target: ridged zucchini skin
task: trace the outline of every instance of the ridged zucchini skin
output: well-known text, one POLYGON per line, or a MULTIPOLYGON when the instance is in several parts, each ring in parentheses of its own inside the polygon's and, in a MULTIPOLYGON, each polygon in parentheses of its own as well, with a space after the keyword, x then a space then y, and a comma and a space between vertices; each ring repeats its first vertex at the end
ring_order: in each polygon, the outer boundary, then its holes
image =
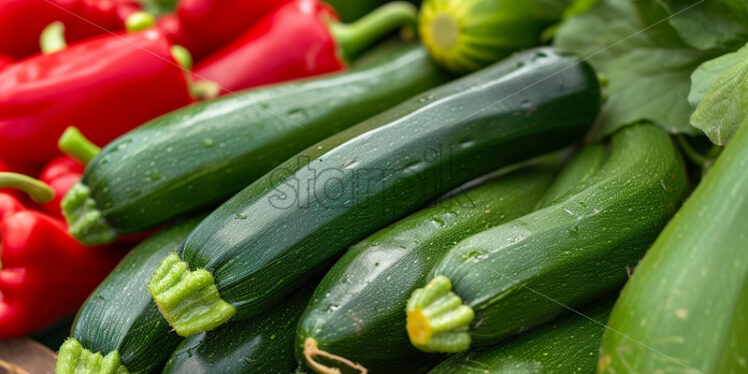
MULTIPOLYGON (((70 338, 64 343, 58 358, 57 374, 80 373, 72 368, 78 365, 79 358, 85 356, 93 357, 97 354, 112 359, 116 356, 120 364, 130 373, 149 373, 163 364, 182 339, 172 331, 168 323, 161 315, 146 288, 148 280, 156 267, 165 256, 177 249, 186 236, 198 223, 202 217, 197 217, 176 225, 152 236, 134 249, 101 284, 92 294, 79 311, 72 326, 70 338), (65 366, 66 362, 75 366, 65 366), (81 349, 89 351, 84 353, 81 349)), ((111 373, 103 370, 90 373, 107 374, 111 373)))
POLYGON ((248 187, 217 209, 192 232, 178 252, 182 262, 163 263, 150 283, 151 294, 179 334, 188 335, 218 326, 229 318, 246 319, 267 309, 327 266, 346 248, 462 183, 503 166, 563 147, 580 138, 599 112, 600 90, 596 75, 590 66, 573 56, 552 48, 542 48, 521 53, 494 66, 417 96, 392 109, 307 149, 248 187), (180 303, 201 297, 207 302, 190 304, 210 311, 198 314, 180 307, 180 303), (188 286, 177 279, 198 280, 201 287, 188 286))
POLYGON ((195 374, 291 374, 298 368, 294 355, 293 344, 297 322, 314 289, 315 282, 297 291, 286 300, 260 316, 249 320, 229 323, 208 333, 204 332, 187 338, 180 344, 166 363, 162 374, 180 374, 184 373, 195 374))
POLYGON ((491 348, 481 351, 464 352, 450 357, 427 374, 533 374, 593 374, 596 370, 600 344, 614 300, 605 300, 586 307, 580 310, 581 315, 573 312, 568 312, 560 318, 491 348))
POLYGON ((494 344, 504 338, 553 319, 566 309, 562 306, 577 307, 616 291, 628 280, 627 270, 633 268, 678 208, 689 191, 689 185, 683 160, 668 135, 652 125, 640 124, 625 128, 612 137, 607 159, 598 172, 551 205, 510 222, 469 237, 458 244, 434 267, 426 288, 415 291, 408 304, 408 332, 413 344, 425 351, 456 352, 494 344), (433 309, 447 300, 455 303, 438 311, 433 309))
MULTIPOLYGON (((502 175, 411 215, 375 233, 349 249, 325 276, 317 288, 299 323, 296 342, 297 358, 304 365, 304 347, 307 339, 314 338, 319 349, 351 360, 365 367, 372 373, 389 372, 411 365, 427 367, 427 362, 436 360, 414 349, 409 343, 402 316, 408 298, 414 289, 423 284, 430 270, 446 251, 463 238, 531 212, 549 185, 554 172, 551 168, 525 168, 506 175, 502 175)), ((336 367, 335 362, 326 365, 336 367)))
POLYGON ((689 199, 663 232, 639 265, 615 305, 609 325, 621 334, 610 331, 605 333, 599 373, 624 373, 631 369, 644 373, 670 372, 735 374, 748 372, 748 250, 748 126, 744 123, 689 199))
POLYGON ((367 66, 345 73, 251 90, 212 101, 195 104, 160 117, 126 134, 109 144, 88 166, 82 179, 65 198, 63 206, 71 232, 81 243, 92 244, 108 242, 120 235, 142 231, 154 227, 178 216, 222 202, 290 157, 311 145, 396 105, 412 96, 447 82, 451 77, 433 64, 425 50, 416 43, 386 43, 365 57, 367 66))

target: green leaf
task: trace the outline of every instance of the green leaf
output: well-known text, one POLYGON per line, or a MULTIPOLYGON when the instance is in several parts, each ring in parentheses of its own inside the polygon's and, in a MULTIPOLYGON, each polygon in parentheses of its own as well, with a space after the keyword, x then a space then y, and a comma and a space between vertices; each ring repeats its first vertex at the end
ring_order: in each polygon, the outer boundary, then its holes
POLYGON ((639 18, 637 10, 631 2, 626 0, 603 0, 588 12, 571 18, 562 25, 554 42, 556 46, 576 53, 587 59, 608 82, 606 89, 607 99, 590 135, 591 139, 599 139, 626 125, 643 120, 650 120, 670 133, 696 133, 689 120, 692 109, 687 99, 689 93, 691 72, 704 61, 712 57, 713 53, 698 51, 685 44, 665 18, 651 22, 649 26, 639 18))
POLYGON ((725 145, 744 121, 748 120, 748 72, 748 58, 743 58, 740 62, 727 69, 716 81, 711 87, 691 117, 691 124, 705 133, 714 144, 725 145))
POLYGON ((663 129, 671 133, 682 133, 691 134, 696 133, 690 125, 689 117, 693 110, 687 99, 690 87, 690 74, 703 59, 698 52, 689 50, 677 50, 665 52, 654 50, 638 49, 624 55, 612 62, 606 76, 608 80, 608 99, 605 104, 591 136, 596 139, 609 135, 622 126, 643 120, 651 120, 663 129))
POLYGON ((735 52, 726 54, 703 63, 694 71, 691 77, 691 90, 688 99, 692 107, 696 107, 703 99, 704 97, 721 75, 734 66, 748 59, 748 45, 735 52))
POLYGON ((546 42, 551 40, 556 34, 561 24, 566 20, 574 16, 586 13, 592 9, 601 0, 576 0, 568 6, 561 14, 561 21, 550 26, 545 30, 541 36, 541 41, 546 42))
POLYGON ((669 19, 670 24, 676 29, 686 43, 698 49, 705 50, 713 49, 726 50, 734 50, 748 41, 748 3, 744 0, 648 0, 660 4, 673 17, 669 19))

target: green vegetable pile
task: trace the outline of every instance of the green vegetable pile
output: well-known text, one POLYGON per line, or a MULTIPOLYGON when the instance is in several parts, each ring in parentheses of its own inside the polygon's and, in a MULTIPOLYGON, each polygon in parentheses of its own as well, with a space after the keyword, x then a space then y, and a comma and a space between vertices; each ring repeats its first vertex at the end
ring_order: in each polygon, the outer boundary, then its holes
POLYGON ((531 0, 424 0, 418 42, 385 41, 345 72, 255 89, 186 107, 151 121, 110 143, 88 166, 82 179, 61 203, 73 235, 82 243, 97 244, 169 224, 134 249, 87 300, 59 352, 57 373, 363 373, 504 373, 684 373, 695 374, 748 373, 748 43, 748 2, 736 0, 531 0), (159 178, 143 182, 150 169, 159 169, 159 178))

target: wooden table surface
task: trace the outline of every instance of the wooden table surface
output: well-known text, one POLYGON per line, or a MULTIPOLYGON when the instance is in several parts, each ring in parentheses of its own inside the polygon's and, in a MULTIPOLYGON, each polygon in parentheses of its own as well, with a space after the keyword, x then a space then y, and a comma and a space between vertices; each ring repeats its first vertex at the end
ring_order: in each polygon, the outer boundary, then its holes
POLYGON ((16 339, 0 341, 0 374, 54 374, 56 358, 56 354, 46 347, 36 342, 29 339, 16 339))

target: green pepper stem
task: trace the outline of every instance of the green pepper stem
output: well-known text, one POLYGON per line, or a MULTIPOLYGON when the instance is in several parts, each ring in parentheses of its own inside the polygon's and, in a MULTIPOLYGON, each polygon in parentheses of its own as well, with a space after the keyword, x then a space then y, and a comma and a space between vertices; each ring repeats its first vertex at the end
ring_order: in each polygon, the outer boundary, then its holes
POLYGON ((48 185, 38 180, 22 174, 7 172, 0 172, 0 188, 10 188, 17 189, 24 192, 30 196, 32 200, 38 203, 45 203, 51 201, 55 196, 55 191, 48 185))
POLYGON ((180 259, 177 254, 173 253, 163 259, 155 271, 148 285, 149 290, 162 314, 174 329, 178 335, 188 337, 204 331, 208 331, 225 323, 236 313, 235 308, 221 298, 211 273, 204 269, 190 270, 188 264, 180 259))
POLYGON ((423 288, 415 290, 408 302, 406 310, 407 314, 407 330, 409 338, 413 346, 422 351, 429 352, 454 353, 466 350, 470 347, 471 339, 469 332, 469 326, 474 317, 474 311, 468 306, 463 304, 461 298, 451 291, 451 283, 449 279, 443 276, 437 276, 423 288))
POLYGON ((109 352, 105 357, 99 352, 95 353, 83 347, 81 343, 74 338, 68 338, 60 348, 56 365, 56 374, 63 374, 87 373, 96 374, 129 374, 127 368, 121 364, 118 351, 109 352))
POLYGON ((205 80, 191 82, 190 87, 190 92, 193 97, 197 100, 208 100, 213 99, 219 96, 221 90, 220 86, 216 83, 211 81, 205 80))
POLYGON ((64 33, 65 33, 65 27, 63 23, 59 21, 55 21, 46 26, 41 33, 39 41, 42 53, 49 54, 65 49, 67 46, 64 33))
POLYGON ((151 13, 143 11, 139 11, 132 14, 126 18, 125 23, 125 29, 129 32, 135 32, 143 30, 154 26, 156 22, 155 17, 151 13))
POLYGON ((344 24, 337 22, 330 22, 330 30, 334 38, 337 42, 343 58, 347 60, 354 58, 372 44, 389 33, 399 28, 410 28, 415 30, 417 23, 417 16, 418 10, 413 4, 402 1, 387 3, 355 22, 350 24, 344 24))
POLYGON ((86 165, 92 160, 101 152, 101 148, 87 139, 76 127, 70 126, 62 134, 58 141, 58 148, 65 154, 86 165))
POLYGON ((180 45, 173 45, 170 50, 172 56, 183 69, 190 71, 193 66, 193 59, 191 53, 184 47, 180 45))

